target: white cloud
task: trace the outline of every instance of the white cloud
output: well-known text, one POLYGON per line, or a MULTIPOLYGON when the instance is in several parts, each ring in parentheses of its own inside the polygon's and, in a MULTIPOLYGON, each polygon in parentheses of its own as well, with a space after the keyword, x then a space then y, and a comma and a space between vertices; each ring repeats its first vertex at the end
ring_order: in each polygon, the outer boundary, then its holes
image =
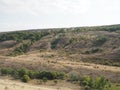
POLYGON ((88 1, 90 0, 50 0, 52 1, 48 0, 0 0, 0 3, 4 4, 4 6, 0 7, 1 8, 0 11, 8 13, 19 13, 17 12, 21 13, 19 12, 23 13, 27 13, 31 14, 38 15, 41 13, 46 13, 48 14, 53 13, 51 14, 56 13, 73 13, 75 14, 80 13, 84 13, 88 11, 90 2, 88 1))

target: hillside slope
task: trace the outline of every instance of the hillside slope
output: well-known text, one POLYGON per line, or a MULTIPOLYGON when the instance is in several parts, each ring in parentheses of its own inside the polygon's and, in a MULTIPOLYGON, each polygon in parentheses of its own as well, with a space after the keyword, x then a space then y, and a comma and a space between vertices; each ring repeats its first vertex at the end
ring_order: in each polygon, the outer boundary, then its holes
POLYGON ((111 26, 106 26, 88 27, 84 27, 68 28, 48 29, 38 30, 40 29, 35 30, 23 31, 12 32, 8 32, 0 33, 0 54, 6 56, 16 56, 21 55, 27 53, 38 51, 39 52, 44 52, 51 51, 56 52, 62 55, 63 57, 64 55, 68 58, 73 61, 80 61, 92 63, 102 64, 109 65, 120 66, 120 25, 109 25, 111 26))

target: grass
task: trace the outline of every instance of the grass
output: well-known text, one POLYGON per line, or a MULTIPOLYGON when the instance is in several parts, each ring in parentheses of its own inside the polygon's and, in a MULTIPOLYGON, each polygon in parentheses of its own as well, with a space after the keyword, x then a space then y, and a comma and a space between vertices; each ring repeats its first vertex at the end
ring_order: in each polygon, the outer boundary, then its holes
POLYGON ((112 87, 108 89, 103 89, 106 90, 120 90, 120 85, 112 85, 112 87))

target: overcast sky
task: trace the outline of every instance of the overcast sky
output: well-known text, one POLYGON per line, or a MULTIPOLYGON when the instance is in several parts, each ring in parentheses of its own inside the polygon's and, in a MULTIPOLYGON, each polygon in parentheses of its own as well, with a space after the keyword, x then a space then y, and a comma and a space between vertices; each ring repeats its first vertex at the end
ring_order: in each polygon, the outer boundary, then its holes
POLYGON ((0 0, 0 31, 20 30, 23 29, 42 28, 48 28, 67 27, 86 26, 100 25, 119 24, 120 24, 120 0, 0 0))

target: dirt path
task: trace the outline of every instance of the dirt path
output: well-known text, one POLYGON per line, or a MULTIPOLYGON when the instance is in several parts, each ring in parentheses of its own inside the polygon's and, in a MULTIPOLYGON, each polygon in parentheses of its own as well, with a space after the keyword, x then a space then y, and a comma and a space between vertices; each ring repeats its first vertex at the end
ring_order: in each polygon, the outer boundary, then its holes
POLYGON ((55 86, 53 87, 47 86, 37 85, 33 85, 25 83, 15 81, 7 79, 0 79, 0 90, 72 90, 72 89, 65 87, 59 87, 55 86))
POLYGON ((103 65, 97 64, 87 63, 81 62, 77 63, 79 62, 75 62, 65 61, 66 62, 61 61, 57 63, 62 64, 68 66, 75 67, 73 68, 78 67, 90 69, 102 71, 109 71, 116 72, 120 72, 120 67, 110 66, 103 65))

